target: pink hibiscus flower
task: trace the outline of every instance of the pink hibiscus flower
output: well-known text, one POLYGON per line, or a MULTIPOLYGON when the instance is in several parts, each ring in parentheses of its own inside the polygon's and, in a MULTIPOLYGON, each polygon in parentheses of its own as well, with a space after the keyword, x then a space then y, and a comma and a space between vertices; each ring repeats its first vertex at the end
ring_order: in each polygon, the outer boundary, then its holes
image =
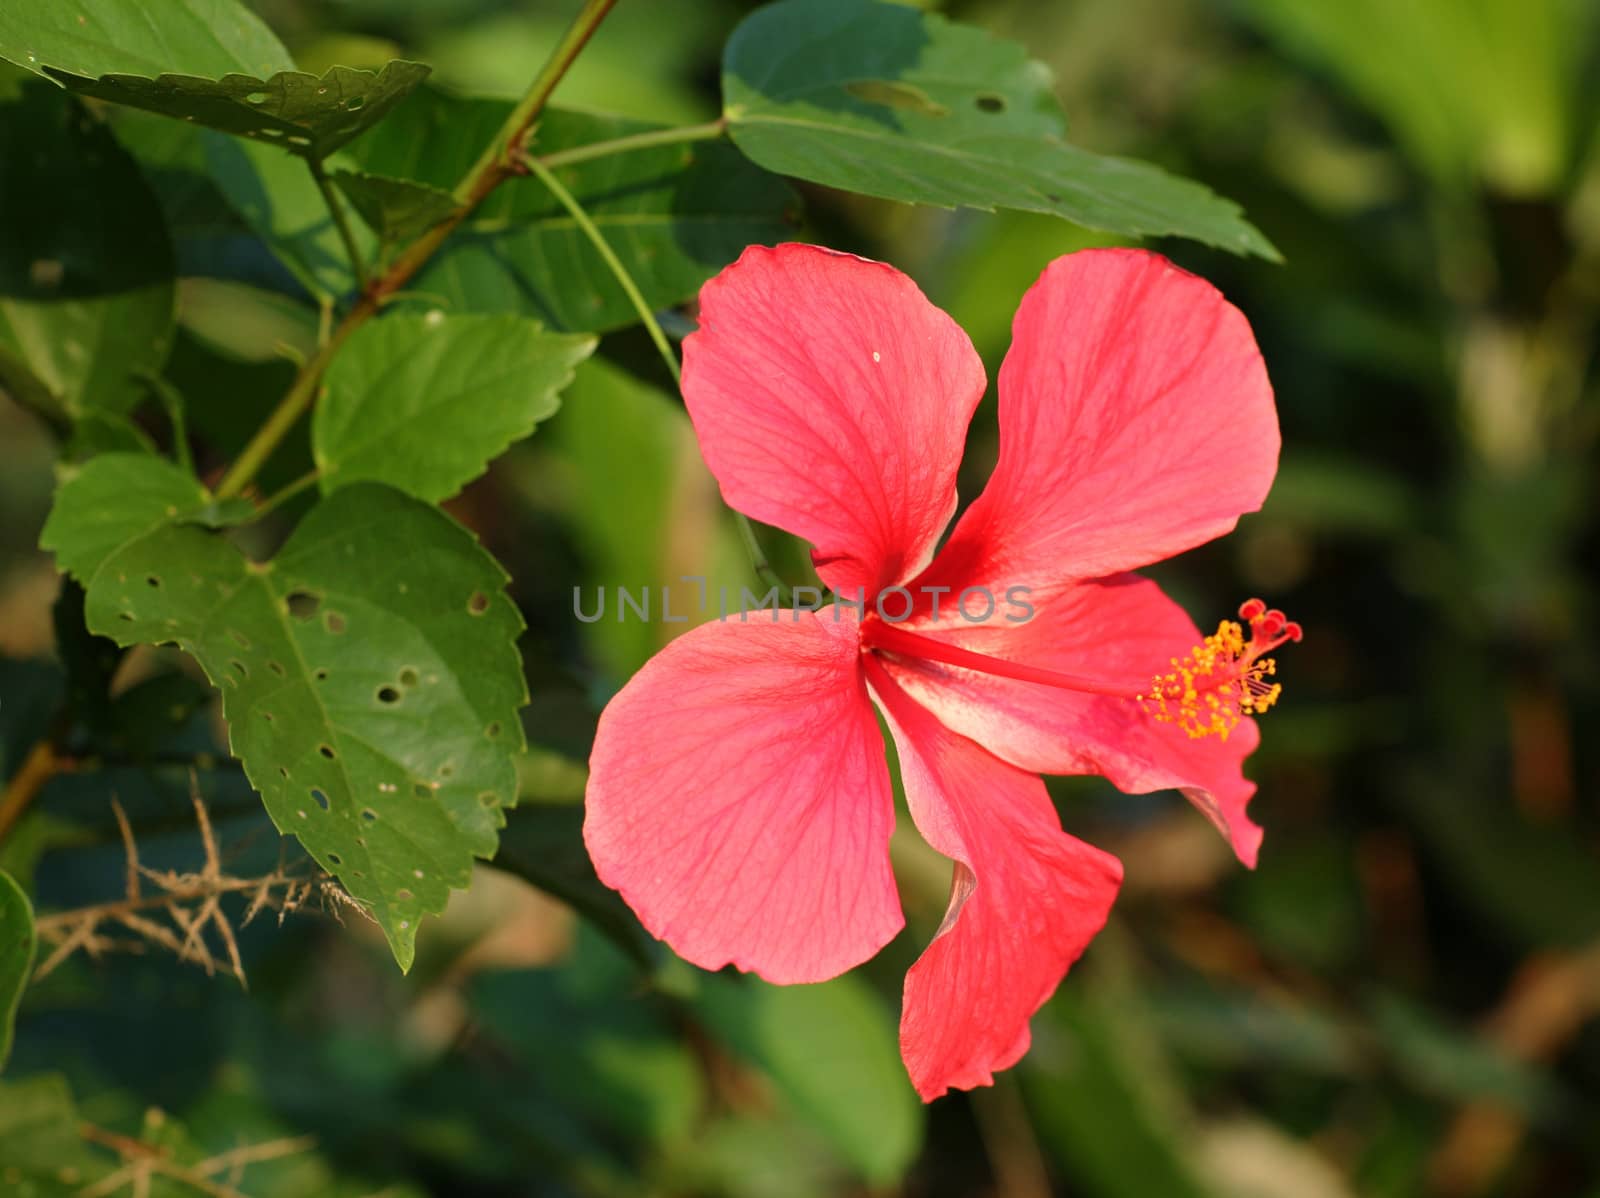
POLYGON ((922 1097, 986 1083, 1026 1052, 1030 1020, 1105 921, 1123 874, 1117 859, 1064 833, 1039 773, 1097 773, 1128 793, 1178 787, 1219 826, 1245 864, 1253 864, 1262 833, 1244 811, 1254 788, 1240 768, 1259 738, 1250 715, 1277 697, 1264 651, 1300 631, 1258 603, 1208 639, 1154 583, 1126 572, 1222 535, 1267 495, 1280 446, 1271 389, 1246 319, 1211 286, 1150 252, 1093 250, 1057 259, 1022 300, 999 381, 1000 455, 991 479, 936 556, 935 548, 956 507, 955 481, 967 427, 987 379, 964 332, 893 267, 806 245, 752 248, 702 289, 700 329, 685 342, 683 392, 706 460, 731 507, 810 541, 817 573, 839 598, 831 607, 707 623, 678 638, 644 666, 604 709, 592 753, 584 838, 599 875, 683 958, 711 970, 730 963, 781 984, 827 980, 870 958, 904 926, 888 856, 894 800, 874 703, 893 733, 911 816, 923 836, 955 865, 944 923, 905 979, 901 1053, 922 1097))

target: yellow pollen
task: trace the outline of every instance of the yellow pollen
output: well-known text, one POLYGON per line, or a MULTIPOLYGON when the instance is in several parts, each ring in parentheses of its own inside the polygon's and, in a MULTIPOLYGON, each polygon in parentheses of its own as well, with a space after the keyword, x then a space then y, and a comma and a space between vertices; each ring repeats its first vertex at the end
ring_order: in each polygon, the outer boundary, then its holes
POLYGON ((1243 717, 1267 711, 1277 701, 1283 687, 1273 680, 1275 661, 1262 655, 1288 639, 1298 639, 1298 625, 1293 625, 1294 636, 1283 635, 1281 614, 1276 625, 1264 627, 1260 617, 1249 620, 1252 635, 1248 640, 1240 623, 1226 620, 1185 658, 1171 658, 1171 670, 1154 678, 1150 692, 1137 698, 1157 722, 1177 724, 1191 739, 1214 735, 1225 741, 1243 717))

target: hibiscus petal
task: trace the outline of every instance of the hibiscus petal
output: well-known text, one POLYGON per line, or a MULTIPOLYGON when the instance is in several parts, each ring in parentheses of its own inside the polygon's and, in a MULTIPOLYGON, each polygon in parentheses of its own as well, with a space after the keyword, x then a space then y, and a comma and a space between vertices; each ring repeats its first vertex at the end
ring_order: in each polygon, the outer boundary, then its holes
POLYGON ((1248 322, 1211 284, 1146 251, 1088 250, 1055 260, 1025 296, 1014 319, 1013 342, 999 376, 1001 452, 989 484, 962 519, 933 570, 1036 586, 1067 578, 1094 578, 1155 562, 1228 532, 1242 513, 1259 508, 1275 474, 1280 441, 1270 384, 1248 322))
MULTIPOLYGON (((945 724, 1018 767, 1050 774, 1101 774, 1124 792, 1136 793, 1178 787, 1225 835, 1243 864, 1254 867, 1263 832, 1245 812, 1256 786, 1242 775, 1242 762, 1259 744, 1256 722, 1244 718, 1227 739, 1192 739, 1173 724, 1157 723, 1137 701, 1016 680, 931 661, 895 657, 884 660, 895 680, 945 724)), ((1202 636, 1186 613, 1152 581, 1126 574, 1093 582, 1063 584, 1031 593, 1033 619, 1017 624, 998 618, 979 625, 947 620, 906 625, 928 636, 992 657, 1090 678, 1138 694, 1173 657, 1184 657, 1202 636)))
POLYGON ((867 672, 896 741, 908 804, 918 828, 933 847, 956 861, 950 906, 938 933, 906 976, 901 1027, 901 1051, 916 1090, 927 1101, 950 1089, 992 1084, 993 1072, 1013 1065, 1030 1045, 1029 1021, 1104 924, 1123 877, 1120 863, 1113 857, 1064 833, 1041 779, 994 758, 972 741, 949 731, 902 692, 875 658, 868 658, 867 672))
POLYGON ((849 596, 902 582, 924 568, 955 507, 955 478, 970 417, 985 388, 985 372, 964 331, 926 299, 910 279, 887 265, 806 245, 752 247, 701 290, 699 329, 684 342, 683 393, 706 461, 734 509, 811 541, 818 573, 829 586, 849 596))
POLYGON ((817 613, 784 611, 776 623, 764 612, 745 622, 709 623, 684 634, 649 661, 608 704, 599 722, 586 797, 585 842, 601 880, 619 891, 650 931, 694 964, 714 970, 730 963, 779 983, 820 981, 837 975, 874 955, 904 925, 887 852, 895 816, 883 742, 861 674, 857 623, 849 613, 826 607, 817 613))

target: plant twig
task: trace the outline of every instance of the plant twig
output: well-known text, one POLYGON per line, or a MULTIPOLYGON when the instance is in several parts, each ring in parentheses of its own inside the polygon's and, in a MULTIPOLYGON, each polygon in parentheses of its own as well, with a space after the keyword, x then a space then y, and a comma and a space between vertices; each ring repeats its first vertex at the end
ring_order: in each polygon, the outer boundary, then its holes
POLYGON ((49 739, 37 742, 0 797, 0 841, 4 838, 47 782, 66 767, 49 739))
POLYGON ((82 1140, 113 1151, 121 1158, 122 1166, 79 1192, 79 1198, 106 1198, 127 1186, 134 1195, 149 1193, 152 1176, 166 1177, 210 1198, 247 1198, 236 1186, 244 1166, 306 1152, 315 1146, 315 1138, 310 1136, 287 1137, 240 1147, 203 1160, 192 1166, 185 1166, 175 1161, 161 1147, 85 1122, 80 1122, 76 1131, 82 1140), (233 1174, 229 1181, 218 1180, 222 1174, 233 1174))
POLYGON ((343 897, 335 883, 288 875, 281 857, 277 869, 263 877, 239 878, 226 875, 207 809, 196 788, 192 795, 194 814, 202 841, 203 865, 196 874, 152 869, 142 866, 131 826, 119 802, 111 800, 124 848, 126 876, 124 898, 44 916, 35 921, 38 936, 55 947, 33 973, 33 981, 43 979, 80 948, 94 957, 111 950, 141 951, 147 943, 165 949, 184 961, 195 961, 212 975, 220 966, 208 939, 210 932, 220 944, 227 968, 244 987, 247 981, 233 926, 220 905, 223 897, 234 893, 249 896, 244 924, 270 904, 285 914, 300 907, 308 897, 319 893, 325 898, 343 897), (164 911, 172 927, 147 917, 146 912, 164 911), (133 934, 133 939, 106 934, 106 926, 133 934), (156 890, 146 893, 142 882, 153 882, 156 890))
POLYGON ((266 515, 305 490, 316 485, 321 479, 321 469, 313 469, 291 482, 259 504, 256 513, 258 518, 266 515))
POLYGON ((551 170, 599 158, 660 146, 718 139, 725 134, 727 126, 726 117, 702 124, 647 131, 618 138, 574 147, 538 156, 540 161, 551 170))
MULTIPOLYGON (((618 257, 588 213, 550 169, 553 156, 543 159, 524 153, 519 159, 522 165, 550 190, 600 256, 633 306, 674 382, 681 386, 681 365, 656 316, 645 299, 632 275, 618 257)), ((793 604, 794 590, 777 574, 759 543, 753 526, 745 515, 734 510, 736 522, 755 571, 762 580, 777 589, 785 605, 793 604)))
POLYGON ((424 266, 468 215, 502 182, 520 173, 518 162, 545 103, 617 0, 587 0, 495 137, 455 189, 456 209, 444 220, 409 245, 365 291, 313 357, 301 369, 291 387, 220 481, 215 493, 220 500, 240 494, 315 399, 322 374, 349 335, 368 320, 424 266))
POLYGON ((343 202, 338 195, 320 158, 312 157, 307 160, 309 168, 331 216, 360 289, 365 291, 368 285, 367 269, 343 202))
POLYGON ((617 256, 589 215, 545 163, 538 158, 526 153, 519 155, 519 161, 550 190, 600 256, 635 309, 675 383, 681 384, 681 368, 676 353, 672 348, 654 313, 644 298, 631 274, 617 256))

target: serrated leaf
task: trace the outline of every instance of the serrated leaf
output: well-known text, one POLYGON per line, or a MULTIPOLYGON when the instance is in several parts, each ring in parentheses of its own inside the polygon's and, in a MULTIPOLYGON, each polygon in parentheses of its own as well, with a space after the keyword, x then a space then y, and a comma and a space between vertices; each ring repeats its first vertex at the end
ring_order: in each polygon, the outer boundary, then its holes
POLYGON ((816 985, 774 986, 753 978, 704 977, 695 1005, 717 1035, 740 1055, 766 1072, 802 1118, 813 1125, 871 1183, 885 1186, 899 1180, 920 1149, 924 1112, 904 1074, 893 1017, 868 987, 851 976, 816 985))
POLYGON ((746 155, 766 169, 874 197, 947 207, 1012 208, 1053 214, 1091 228, 1135 236, 1179 234, 1238 253, 1277 258, 1276 251, 1233 204, 1201 186, 1143 163, 1093 154, 1061 141, 1065 125, 1046 67, 1028 59, 1023 47, 912 7, 878 0, 785 0, 756 11, 741 24, 727 43, 723 64, 724 105, 733 141, 746 155))
POLYGON ((269 28, 239 0, 162 0, 159 22, 145 5, 129 0, 74 0, 69 4, 51 0, 10 0, 0 12, 0 57, 39 73, 51 67, 86 78, 115 73, 154 75, 169 70, 214 77, 233 72, 264 74, 293 69, 293 59, 269 28))
POLYGON ((385 482, 425 500, 439 501, 456 493, 512 442, 525 437, 559 406, 559 393, 572 379, 575 367, 594 351, 594 337, 547 333, 536 322, 515 316, 445 316, 436 312, 427 316, 397 315, 363 326, 343 348, 325 377, 325 394, 315 410, 312 432, 313 448, 324 493, 362 478, 385 482))
POLYGON ((193 476, 165 459, 140 453, 109 453, 94 458, 81 467, 64 467, 54 504, 40 536, 40 546, 56 555, 59 567, 87 585, 106 558, 143 536, 172 521, 191 520, 214 525, 236 522, 249 514, 248 504, 217 505, 208 491, 193 476))
POLYGON ((450 215, 456 206, 456 201, 450 192, 421 183, 350 170, 338 170, 331 177, 362 218, 383 243, 401 243, 417 237, 450 215))
POLYGON ((430 72, 424 64, 395 59, 378 72, 336 65, 320 76, 298 71, 284 71, 265 78, 230 73, 218 80, 166 73, 155 78, 110 74, 90 80, 51 70, 50 76, 76 92, 103 100, 123 104, 281 147, 300 157, 321 160, 388 115, 430 72))
POLYGON ((132 410, 146 391, 138 373, 159 371, 172 340, 174 296, 172 253, 159 208, 132 160, 78 101, 47 85, 27 79, 19 88, 0 90, 0 219, 6 245, 0 255, 0 388, 61 424, 97 408, 119 414, 132 410))
POLYGON ((123 644, 176 642, 193 656, 223 693, 231 746, 279 830, 294 836, 380 924, 402 969, 411 965, 417 921, 442 909, 451 889, 467 886, 473 858, 493 855, 504 804, 513 802, 522 734, 516 711, 527 700, 515 642, 521 617, 502 590, 506 575, 471 535, 437 509, 377 483, 344 486, 313 508, 271 562, 252 563, 228 542, 191 525, 163 525, 108 556, 88 581, 87 624, 123 644))
MULTIPOLYGON (((799 206, 787 184, 753 167, 725 143, 664 146, 600 158, 558 169, 558 176, 588 212, 654 309, 681 303, 750 243, 778 241, 793 235, 799 206)), ((469 218, 413 286, 459 312, 519 312, 566 331, 603 331, 635 323, 638 315, 606 265, 554 196, 534 178, 503 183, 469 218)), ((512 106, 508 101, 455 97, 426 87, 388 121, 350 145, 348 152, 365 171, 445 189, 452 188, 499 129, 512 106)), ((648 122, 547 108, 538 127, 533 152, 544 154, 659 128, 648 122)))
POLYGON ((32 906, 23 890, 8 873, 0 869, 0 1069, 4 1068, 11 1050, 16 1012, 33 967, 36 939, 32 906))
POLYGON ((335 66, 320 76, 296 70, 292 58, 266 25, 236 0, 164 0, 159 21, 130 0, 80 0, 68 6, 51 0, 13 0, 0 15, 0 56, 80 93, 278 144, 305 157, 322 158, 379 120, 429 73, 426 65, 396 59, 377 71, 335 66))

